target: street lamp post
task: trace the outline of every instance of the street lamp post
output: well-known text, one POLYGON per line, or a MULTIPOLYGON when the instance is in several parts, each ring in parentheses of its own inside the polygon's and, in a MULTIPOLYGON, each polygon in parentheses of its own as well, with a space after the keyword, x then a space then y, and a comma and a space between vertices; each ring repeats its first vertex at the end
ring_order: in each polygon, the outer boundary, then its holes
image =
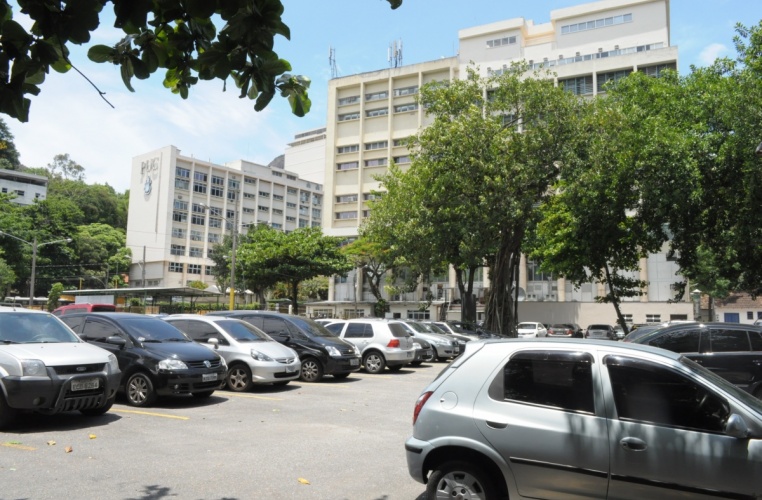
POLYGON ((693 302, 694 310, 694 321, 700 321, 701 319, 700 300, 702 292, 698 288, 693 290, 690 294, 693 302))
POLYGON ((33 305, 35 283, 36 265, 37 249, 42 246, 52 244, 64 242, 68 243, 73 240, 70 238, 60 239, 37 244, 37 236, 34 237, 32 243, 3 231, 0 231, 0 236, 7 236, 31 246, 32 248, 32 258, 30 280, 29 305, 30 309, 33 305))

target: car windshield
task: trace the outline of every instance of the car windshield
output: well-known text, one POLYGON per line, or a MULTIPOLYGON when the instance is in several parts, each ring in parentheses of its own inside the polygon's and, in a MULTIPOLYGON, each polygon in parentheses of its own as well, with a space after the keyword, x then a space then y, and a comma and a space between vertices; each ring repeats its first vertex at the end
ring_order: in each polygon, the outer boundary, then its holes
POLYGON ((715 385, 719 386, 727 392, 731 394, 735 397, 754 410, 762 417, 762 400, 752 395, 729 382, 712 371, 704 367, 692 360, 682 355, 679 361, 690 370, 707 379, 715 385))
POLYGON ((447 331, 435 324, 431 323, 422 323, 425 329, 426 328, 428 332, 433 333, 441 334, 450 335, 450 332, 447 331))
POLYGON ((335 338, 338 336, 323 326, 309 319, 297 317, 291 317, 290 321, 309 336, 316 337, 322 337, 335 338))
POLYGON ((274 341, 271 337, 261 330, 246 322, 237 320, 226 320, 222 321, 218 321, 215 323, 235 340, 239 342, 251 342, 274 341))
POLYGON ((191 342, 190 338, 174 326, 160 319, 151 317, 140 317, 126 319, 120 322, 131 336, 136 340, 140 342, 191 342))
POLYGON ((52 342, 59 343, 77 343, 81 341, 70 329, 54 316, 50 314, 41 314, 25 312, 10 312, 0 314, 0 344, 48 343, 52 342))
POLYGON ((410 321, 405 323, 411 327, 411 328, 417 332, 422 333, 431 333, 430 331, 425 328, 426 327, 420 324, 420 323, 410 321))
POLYGON ((537 326, 533 323, 519 323, 518 325, 518 329, 535 329, 536 327, 537 326))

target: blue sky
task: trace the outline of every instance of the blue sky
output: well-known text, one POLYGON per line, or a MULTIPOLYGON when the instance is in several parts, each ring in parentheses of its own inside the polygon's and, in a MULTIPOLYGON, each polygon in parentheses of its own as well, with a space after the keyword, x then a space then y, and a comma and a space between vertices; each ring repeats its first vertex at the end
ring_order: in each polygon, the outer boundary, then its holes
MULTIPOLYGON (((24 124, 4 115, 24 164, 33 167, 47 166, 56 154, 68 153, 72 159, 84 167, 88 183, 107 183, 120 192, 128 188, 132 157, 171 144, 181 149, 182 154, 218 163, 242 159, 266 164, 282 152, 297 133, 326 124, 327 85, 330 78, 329 47, 333 47, 339 76, 388 68, 387 53, 391 42, 403 41, 403 64, 412 64, 456 55, 458 30, 520 16, 537 24, 549 21, 551 10, 582 4, 582 0, 405 0, 400 8, 392 12, 385 0, 283 0, 285 7, 284 20, 291 30, 291 41, 278 37, 275 50, 292 64, 294 73, 310 76, 312 109, 306 118, 293 117, 285 100, 277 96, 264 112, 254 112, 252 101, 239 99, 232 80, 223 94, 221 82, 200 82, 186 101, 164 89, 158 72, 150 80, 132 82, 136 92, 131 94, 122 84, 117 66, 92 63, 84 57, 86 50, 76 52, 72 60, 102 90, 115 109, 102 100, 92 86, 74 71, 63 75, 52 73, 43 85, 39 96, 33 97, 29 123, 24 124)), ((671 0, 671 44, 679 47, 679 70, 685 75, 691 66, 708 66, 717 57, 737 55, 732 42, 735 24, 756 25, 762 18, 762 0, 671 0)), ((121 34, 104 23, 94 35, 93 43, 113 44, 121 34)))

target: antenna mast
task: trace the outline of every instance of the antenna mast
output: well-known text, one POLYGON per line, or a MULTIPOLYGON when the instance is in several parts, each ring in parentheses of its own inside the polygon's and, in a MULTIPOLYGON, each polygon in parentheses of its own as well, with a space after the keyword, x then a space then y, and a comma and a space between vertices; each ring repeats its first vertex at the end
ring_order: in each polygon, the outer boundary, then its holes
POLYGON ((332 46, 330 47, 329 48, 329 63, 331 74, 331 78, 334 78, 338 77, 338 72, 336 64, 335 55, 335 50, 332 46))
POLYGON ((393 41, 390 45, 388 51, 388 60, 390 67, 397 67, 402 66, 402 58, 403 60, 402 51, 402 41, 401 39, 398 41, 393 41))

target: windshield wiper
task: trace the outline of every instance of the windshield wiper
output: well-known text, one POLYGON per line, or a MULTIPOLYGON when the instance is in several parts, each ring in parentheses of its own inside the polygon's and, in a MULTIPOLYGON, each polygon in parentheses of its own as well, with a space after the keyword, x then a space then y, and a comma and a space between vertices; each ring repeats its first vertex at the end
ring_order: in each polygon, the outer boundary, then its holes
POLYGON ((161 341, 172 342, 191 342, 187 339, 183 338, 166 338, 168 339, 164 339, 161 341))
POLYGON ((0 343, 7 345, 10 344, 17 344, 21 342, 10 340, 0 340, 0 343))

